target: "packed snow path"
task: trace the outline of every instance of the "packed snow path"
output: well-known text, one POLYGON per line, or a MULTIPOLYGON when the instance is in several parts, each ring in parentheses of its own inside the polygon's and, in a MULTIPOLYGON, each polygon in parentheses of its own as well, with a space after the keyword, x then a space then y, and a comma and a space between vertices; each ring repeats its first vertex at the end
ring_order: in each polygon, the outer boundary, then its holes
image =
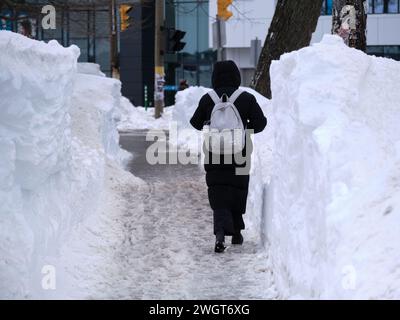
MULTIPOLYGON (((138 131, 133 133, 121 135, 121 146, 135 155, 129 166, 131 172, 145 181, 148 185, 147 193, 142 196, 144 209, 138 216, 136 209, 139 203, 129 202, 130 192, 124 193, 129 204, 126 214, 120 222, 124 224, 125 240, 115 256, 120 261, 113 261, 120 266, 120 270, 108 281, 112 288, 109 293, 110 298, 159 299, 264 299, 277 297, 272 282, 272 275, 267 263, 267 253, 247 231, 244 235, 245 241, 243 246, 230 246, 224 254, 213 253, 212 215, 208 203, 204 174, 197 165, 149 165, 145 158, 145 151, 150 142, 145 142, 145 132, 138 131)), ((226 240, 229 245, 230 236, 226 240)))

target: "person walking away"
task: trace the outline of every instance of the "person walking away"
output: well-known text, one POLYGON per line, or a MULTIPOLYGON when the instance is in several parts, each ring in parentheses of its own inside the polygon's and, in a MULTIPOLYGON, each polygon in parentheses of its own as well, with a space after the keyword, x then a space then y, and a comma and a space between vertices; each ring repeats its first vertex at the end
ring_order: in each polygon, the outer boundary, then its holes
MULTIPOLYGON (((206 181, 210 206, 213 211, 214 233, 216 237, 215 252, 219 253, 225 251, 225 236, 232 236, 231 243, 240 245, 244 242, 241 230, 245 229, 243 214, 245 214, 249 182, 249 171, 252 148, 251 139, 246 139, 241 152, 246 162, 239 163, 234 156, 228 158, 223 154, 213 155, 214 151, 203 147, 207 161, 205 161, 206 181), (246 174, 237 174, 237 169, 247 168, 246 174)), ((214 107, 220 110, 228 110, 234 115, 238 115, 240 126, 255 133, 262 132, 267 124, 267 120, 253 95, 239 88, 241 81, 240 71, 234 61, 224 61, 215 63, 212 75, 212 84, 213 90, 206 94, 200 99, 199 104, 190 121, 191 125, 198 130, 203 130, 204 125, 212 127, 217 113, 222 114, 216 110, 213 114, 214 107), (222 103, 229 101, 229 108, 225 108, 222 103)))

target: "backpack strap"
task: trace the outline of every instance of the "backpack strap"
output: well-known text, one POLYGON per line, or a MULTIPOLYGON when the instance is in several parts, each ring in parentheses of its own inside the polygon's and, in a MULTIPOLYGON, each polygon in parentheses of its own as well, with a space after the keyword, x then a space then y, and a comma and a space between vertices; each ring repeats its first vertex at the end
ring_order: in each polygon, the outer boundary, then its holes
POLYGON ((220 103, 221 101, 221 100, 218 95, 214 90, 212 90, 208 92, 209 95, 215 104, 220 103))
POLYGON ((234 104, 236 100, 243 92, 244 91, 238 88, 229 98, 230 99, 228 99, 230 103, 234 104))

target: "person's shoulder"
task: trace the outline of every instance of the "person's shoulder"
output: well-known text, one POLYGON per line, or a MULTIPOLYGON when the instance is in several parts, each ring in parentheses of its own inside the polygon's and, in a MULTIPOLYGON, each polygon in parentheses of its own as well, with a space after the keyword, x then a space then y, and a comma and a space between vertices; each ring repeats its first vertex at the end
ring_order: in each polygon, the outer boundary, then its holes
POLYGON ((242 89, 241 98, 246 99, 246 101, 255 101, 256 99, 254 95, 247 91, 242 89))
POLYGON ((200 104, 207 104, 212 103, 212 99, 209 94, 208 92, 206 93, 200 98, 199 103, 200 104))

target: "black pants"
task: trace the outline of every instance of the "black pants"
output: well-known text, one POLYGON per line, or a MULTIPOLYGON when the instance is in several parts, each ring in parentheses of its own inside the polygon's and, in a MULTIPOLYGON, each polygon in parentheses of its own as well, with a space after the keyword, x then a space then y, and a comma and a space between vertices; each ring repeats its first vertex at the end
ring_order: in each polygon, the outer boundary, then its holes
POLYGON ((244 223, 242 214, 237 212, 232 212, 226 209, 219 209, 214 211, 214 235, 216 235, 218 241, 224 241, 224 236, 226 235, 230 236, 238 233, 246 227, 244 223))

